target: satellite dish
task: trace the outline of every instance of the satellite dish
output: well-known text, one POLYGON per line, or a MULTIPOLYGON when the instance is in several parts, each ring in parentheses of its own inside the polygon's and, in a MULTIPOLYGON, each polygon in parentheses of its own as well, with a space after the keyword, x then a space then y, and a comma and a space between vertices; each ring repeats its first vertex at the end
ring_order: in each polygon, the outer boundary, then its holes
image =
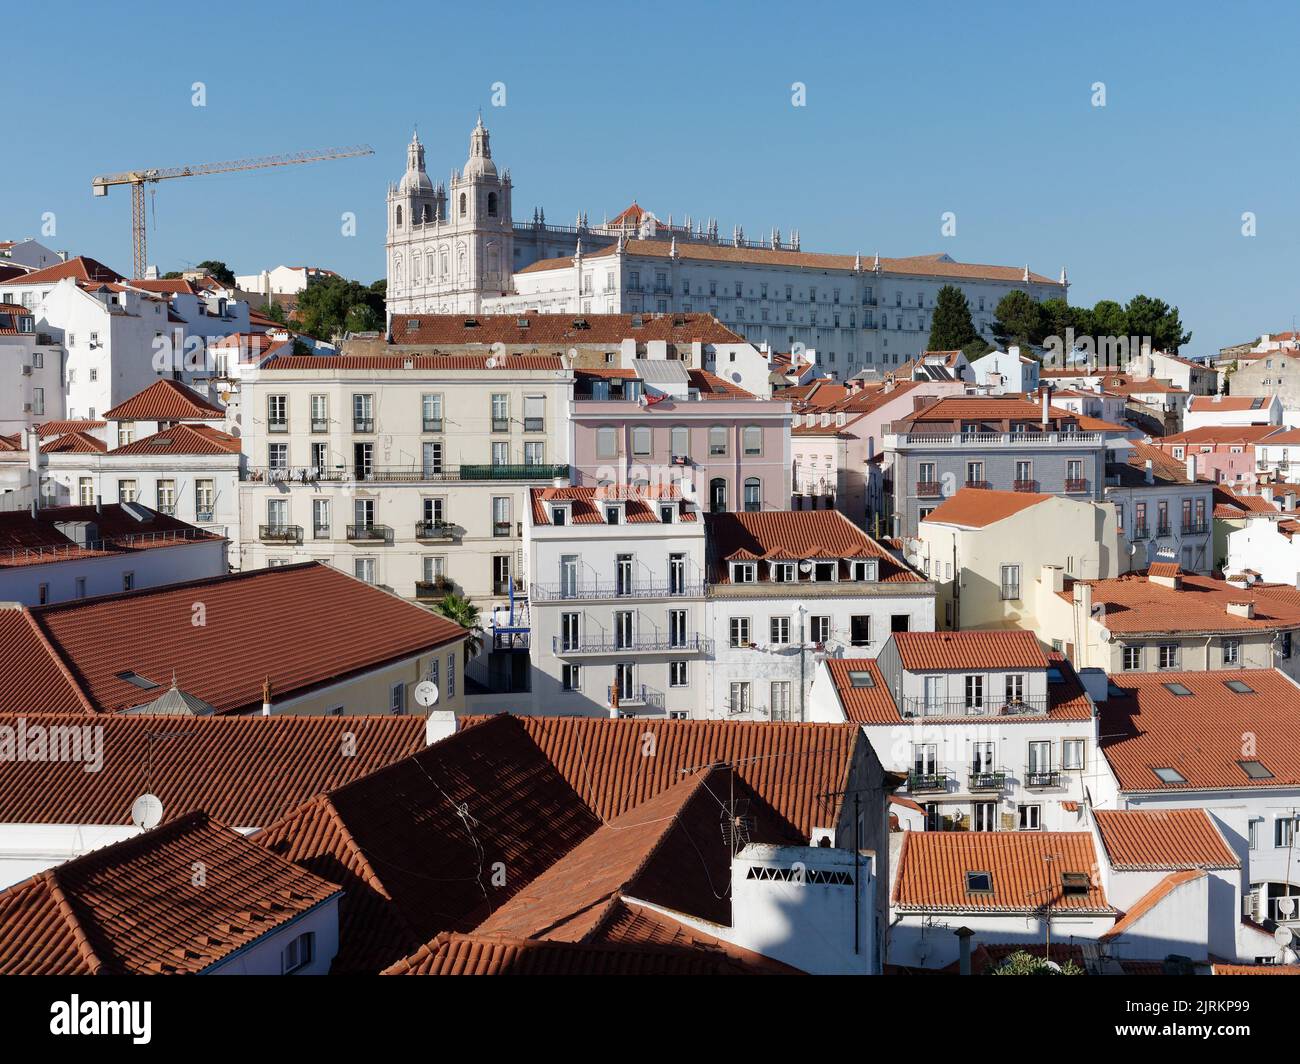
POLYGON ((146 793, 139 796, 133 803, 131 809, 131 818, 134 825, 144 830, 150 830, 161 822, 164 811, 163 803, 158 797, 150 793, 146 793))
POLYGON ((486 363, 487 368, 491 369, 495 369, 498 363, 494 355, 487 358, 486 363))
POLYGON ((800 572, 805 573, 805 574, 811 572, 813 567, 811 561, 805 560, 799 564, 800 572))
POLYGON ((1294 937, 1294 932, 1290 927, 1284 926, 1278 926, 1273 933, 1274 940, 1280 947, 1285 948, 1290 945, 1294 937))
POLYGON ((425 680, 416 685, 414 689, 414 697, 417 704, 426 708, 430 707, 437 703, 440 693, 437 684, 430 680, 425 680))
POLYGON ((1295 914, 1297 901, 1295 897, 1284 896, 1277 899, 1277 904, 1278 912, 1283 916, 1289 918, 1295 914))

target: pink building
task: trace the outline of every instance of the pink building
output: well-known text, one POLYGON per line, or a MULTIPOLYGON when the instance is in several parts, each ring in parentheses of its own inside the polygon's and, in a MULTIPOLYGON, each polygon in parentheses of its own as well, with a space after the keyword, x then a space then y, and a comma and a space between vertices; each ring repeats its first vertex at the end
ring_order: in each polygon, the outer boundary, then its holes
POLYGON ((1199 474, 1210 477, 1217 483, 1226 483, 1253 490, 1257 482, 1255 445, 1265 437, 1279 430, 1275 425, 1239 425, 1235 426, 1209 426, 1192 429, 1177 435, 1152 439, 1152 444, 1181 462, 1195 456, 1199 474))
POLYGON ((787 510, 791 499, 790 406, 786 401, 760 399, 706 371, 689 368, 681 361, 638 359, 628 368, 575 370, 574 400, 571 406, 573 485, 675 483, 703 509, 713 512, 732 511, 787 510))

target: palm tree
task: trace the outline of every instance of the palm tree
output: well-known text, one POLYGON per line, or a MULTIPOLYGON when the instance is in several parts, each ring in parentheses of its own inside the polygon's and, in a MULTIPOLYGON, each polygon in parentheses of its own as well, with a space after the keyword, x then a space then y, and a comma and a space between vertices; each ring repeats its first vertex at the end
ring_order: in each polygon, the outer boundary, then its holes
POLYGON ((468 633, 464 647, 466 664, 479 653, 482 647, 482 628, 479 608, 466 597, 450 592, 432 606, 434 611, 464 628, 468 633))

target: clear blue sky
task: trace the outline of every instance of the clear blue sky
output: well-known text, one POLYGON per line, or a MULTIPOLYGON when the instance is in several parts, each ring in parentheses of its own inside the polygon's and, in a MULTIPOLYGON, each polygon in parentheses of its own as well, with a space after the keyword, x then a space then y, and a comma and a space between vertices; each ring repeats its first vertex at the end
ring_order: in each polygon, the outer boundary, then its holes
POLYGON ((1075 304, 1145 292, 1180 306, 1196 354, 1290 324, 1300 311, 1293 270, 1300 234, 1296 148, 1300 87, 1294 56, 1300 13, 1275 5, 1185 3, 985 4, 658 3, 654 4, 230 3, 154 16, 79 2, 35 12, 25 32, 32 47, 10 48, 9 147, 0 166, 0 237, 40 236, 42 212, 55 211, 59 231, 45 242, 129 270, 129 193, 91 199, 91 176, 130 167, 178 165, 356 143, 373 145, 373 158, 160 183, 149 257, 165 271, 213 257, 244 273, 285 262, 322 265, 367 282, 383 275, 384 189, 403 172, 405 143, 417 122, 435 182, 463 163, 476 111, 482 107, 498 164, 513 168, 516 219, 543 205, 549 221, 570 222, 580 208, 595 222, 635 199, 660 215, 717 216, 724 235, 739 221, 750 236, 799 227, 804 249, 901 255, 946 251, 959 260, 1021 265, 1055 277, 1067 265, 1075 304), (343 211, 357 212, 356 237, 339 235, 343 211), (956 237, 939 235, 943 211, 957 213, 956 237), (1244 211, 1256 212, 1258 236, 1240 235, 1244 211), (207 84, 207 107, 190 105, 194 81, 207 84), (790 106, 794 81, 807 85, 807 107, 790 106), (491 84, 507 86, 507 107, 491 107, 491 84), (1107 107, 1090 105, 1096 81, 1106 85, 1107 107))

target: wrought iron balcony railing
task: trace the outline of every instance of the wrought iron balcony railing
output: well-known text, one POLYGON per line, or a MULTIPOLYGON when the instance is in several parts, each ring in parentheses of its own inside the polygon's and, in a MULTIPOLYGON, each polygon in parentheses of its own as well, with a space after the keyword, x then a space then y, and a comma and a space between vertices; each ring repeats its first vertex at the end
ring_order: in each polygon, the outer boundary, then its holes
POLYGON ((662 583, 633 581, 629 583, 595 581, 587 583, 530 584, 530 597, 538 601, 555 600, 628 598, 704 597, 707 591, 704 583, 699 581, 662 583))
POLYGON ((990 770, 978 769, 972 765, 970 772, 970 791, 1000 791, 1006 786, 1006 773, 1000 770, 990 770))
POLYGON ((393 531, 390 526, 375 524, 350 524, 346 526, 347 541, 380 544, 391 544, 393 540, 393 531))
POLYGON ((453 582, 446 578, 439 578, 432 581, 417 581, 415 585, 415 596, 417 600, 439 600, 456 590, 453 582))
POLYGON ((1025 772, 1024 783, 1025 788, 1055 788, 1060 786, 1061 774, 1058 770, 1031 770, 1025 772))
POLYGON ((565 641, 562 636, 553 636, 553 653, 558 656, 594 654, 655 653, 691 654, 712 652, 713 640, 697 635, 691 635, 680 639, 634 636, 630 639, 582 637, 576 640, 565 641))
POLYGON ((458 527, 445 521, 417 521, 415 527, 415 539, 420 540, 450 540, 456 537, 458 527))
POLYGON ((946 770, 918 771, 914 769, 908 772, 908 790, 914 794, 918 793, 941 792, 948 790, 949 781, 953 778, 951 772, 946 770))
POLYGON ((300 544, 302 540, 302 526, 285 524, 259 525, 259 539, 263 542, 300 544))

